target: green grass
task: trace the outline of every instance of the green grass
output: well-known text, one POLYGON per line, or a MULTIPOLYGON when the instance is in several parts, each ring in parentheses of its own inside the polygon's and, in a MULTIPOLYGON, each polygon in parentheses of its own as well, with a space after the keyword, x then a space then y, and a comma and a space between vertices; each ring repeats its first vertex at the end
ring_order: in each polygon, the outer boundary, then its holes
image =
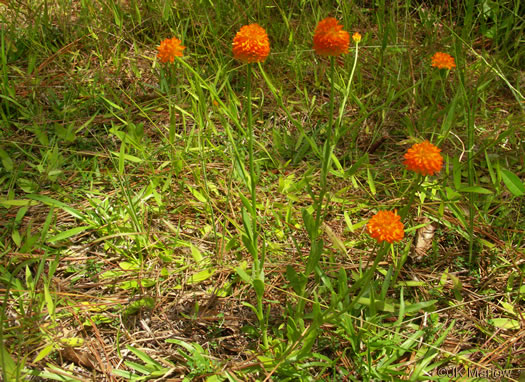
POLYGON ((325 381, 449 380, 454 371, 470 381, 481 375, 496 381, 497 372, 514 381, 525 375, 523 351, 525 193, 523 3, 517 0, 452 2, 378 1, 142 1, 0 1, 0 346, 0 366, 3 380, 114 381, 136 380, 269 381, 325 381), (330 59, 315 55, 311 41, 317 23, 326 16, 336 17, 351 34, 358 30, 363 36, 354 72, 355 47, 337 59, 332 83, 330 59), (272 53, 262 65, 253 65, 249 98, 246 66, 232 58, 231 41, 241 26, 255 21, 268 31, 272 53), (408 147, 426 138, 441 148, 446 165, 437 176, 417 177, 405 169, 402 157, 408 147), (405 227, 405 239, 392 245, 379 245, 366 233, 365 224, 378 210, 398 210, 405 227), (156 58, 156 48, 163 38, 180 37, 187 50, 173 65, 162 65, 156 58), (436 51, 451 53, 458 67, 450 71, 430 67, 430 59, 436 51), (417 238, 431 223, 434 230, 421 253, 415 251, 417 238), (250 119, 253 123, 253 158, 250 149, 250 119), (331 85, 334 89, 333 115, 330 119, 331 85))

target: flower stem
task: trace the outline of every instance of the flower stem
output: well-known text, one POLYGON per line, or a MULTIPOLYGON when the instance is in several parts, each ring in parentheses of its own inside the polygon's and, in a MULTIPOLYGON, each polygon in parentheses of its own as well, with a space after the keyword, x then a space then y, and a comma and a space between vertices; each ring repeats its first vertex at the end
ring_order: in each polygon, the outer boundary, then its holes
POLYGON ((315 225, 316 231, 314 239, 317 239, 320 234, 320 229, 323 203, 327 188, 327 178, 330 166, 332 151, 332 139, 333 121, 334 99, 334 83, 335 59, 332 55, 330 58, 330 88, 329 111, 329 121, 327 131, 327 138, 324 146, 322 162, 321 177, 321 183, 320 181, 321 188, 319 197, 316 208, 316 216, 315 225))
POLYGON ((327 188, 327 178, 330 166, 332 151, 332 135, 333 123, 334 101, 334 83, 335 59, 332 55, 330 58, 330 81, 329 120, 327 131, 327 138, 324 144, 321 171, 320 186, 321 190, 318 199, 314 202, 316 215, 312 232, 309 232, 311 241, 311 245, 308 263, 304 274, 305 278, 305 282, 301 285, 297 307, 297 317, 301 317, 304 313, 304 309, 306 301, 305 297, 306 289, 306 281, 310 273, 314 270, 317 265, 315 262, 318 261, 323 250, 323 242, 319 238, 321 235, 321 229, 323 210, 323 204, 327 188), (317 260, 312 261, 313 258, 317 260), (312 262, 311 266, 308 265, 312 262))
POLYGON ((347 94, 349 90, 351 83, 352 83, 355 72, 355 70, 357 65, 358 55, 358 48, 359 44, 357 42, 356 44, 355 51, 354 60, 350 76, 347 87, 347 94))
MULTIPOLYGON (((336 131, 339 132, 339 127, 342 120, 343 115, 348 98, 349 98, 351 85, 352 84, 355 71, 357 65, 358 55, 358 48, 359 44, 357 42, 356 45, 354 59, 353 64, 349 79, 347 83, 347 84, 344 96, 339 111, 337 124, 336 131)), ((335 143, 337 143, 337 142, 339 138, 340 137, 336 136, 335 143)))
POLYGON ((255 250, 256 262, 259 261, 257 254, 257 230, 256 207, 256 179, 253 150, 253 129, 252 108, 251 93, 252 71, 252 64, 248 64, 247 67, 247 124, 249 161, 250 173, 250 189, 252 206, 251 213, 253 239, 253 243, 255 250))
POLYGON ((267 324, 263 307, 264 287, 264 249, 261 257, 259 257, 258 246, 258 232, 256 206, 256 174, 254 161, 253 146, 254 137, 253 126, 251 89, 252 75, 252 64, 247 64, 247 123, 248 145, 250 180, 249 186, 251 199, 251 214, 252 234, 249 236, 251 240, 252 252, 254 263, 252 275, 252 282, 256 293, 257 305, 256 309, 260 327, 262 332, 263 345, 266 350, 268 347, 267 324))

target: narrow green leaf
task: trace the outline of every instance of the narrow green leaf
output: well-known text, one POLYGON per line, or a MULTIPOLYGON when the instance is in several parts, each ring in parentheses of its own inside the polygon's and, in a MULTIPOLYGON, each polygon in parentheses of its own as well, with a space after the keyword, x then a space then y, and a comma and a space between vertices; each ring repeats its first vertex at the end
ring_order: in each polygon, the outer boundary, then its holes
POLYGON ((119 263, 119 267, 125 271, 138 270, 140 269, 140 266, 136 263, 124 261, 123 261, 119 263))
POLYGON ((123 175, 124 173, 125 162, 126 148, 126 141, 124 140, 122 140, 120 148, 120 150, 118 158, 119 159, 118 164, 118 170, 120 175, 123 175))
POLYGON ((453 183, 456 190, 459 190, 461 187, 461 176, 462 166, 460 162, 459 161, 458 157, 454 157, 453 160, 453 166, 452 170, 453 176, 453 183))
POLYGON ((33 361, 33 363, 36 363, 40 361, 46 357, 48 355, 55 349, 55 345, 53 344, 49 344, 40 351, 37 355, 33 361))
POLYGON ((322 227, 330 240, 334 246, 336 248, 343 253, 347 252, 346 248, 343 242, 333 231, 327 224, 323 223, 322 227))
POLYGON ((237 267, 235 269, 236 272, 245 283, 251 284, 252 280, 250 276, 248 274, 243 268, 237 267))
POLYGON ((371 169, 367 169, 367 178, 370 191, 371 191, 372 195, 375 195, 376 193, 376 189, 372 174, 370 170, 371 169))
POLYGON ((359 170, 363 163, 368 162, 368 153, 366 153, 361 157, 346 171, 345 172, 345 177, 347 177, 347 178, 356 174, 358 170, 359 170))
POLYGON ((501 171, 502 178, 506 186, 509 190, 514 196, 521 196, 525 194, 525 187, 523 183, 517 175, 510 171, 502 168, 501 171))
POLYGON ((407 281, 401 281, 396 283, 396 287, 408 286, 409 287, 423 287, 427 286, 428 283, 424 281, 419 281, 409 280, 407 281))
POLYGON ((30 179, 24 178, 18 178, 17 181, 18 186, 26 193, 30 194, 33 193, 37 192, 39 189, 39 185, 34 181, 30 179))
POLYGON ((137 375, 134 374, 129 371, 125 371, 117 369, 113 369, 111 373, 116 376, 124 378, 131 381, 135 380, 136 377, 137 379, 137 375))
POLYGON ((245 235, 242 235, 248 237, 251 242, 254 235, 253 236, 252 216, 248 213, 247 209, 243 208, 242 211, 242 219, 245 230, 245 235))
POLYGON ((57 207, 75 217, 83 220, 84 216, 77 210, 73 208, 62 202, 56 200, 44 195, 34 194, 25 195, 27 198, 41 202, 47 205, 57 207))
POLYGON ((316 231, 315 222, 312 216, 305 207, 302 211, 302 216, 305 227, 310 238, 311 238, 315 237, 317 233, 316 231))
POLYGON ((156 361, 151 357, 145 353, 129 345, 126 345, 127 349, 131 351, 134 354, 146 364, 155 367, 155 369, 159 369, 162 367, 161 364, 156 361))
POLYGON ((192 275, 187 282, 189 284, 195 284, 210 278, 215 272, 215 269, 206 269, 192 275))
POLYGON ((146 309, 150 310, 154 308, 155 304, 155 300, 151 297, 144 297, 142 298, 134 301, 129 304, 124 311, 125 316, 126 315, 132 315, 137 313, 142 309, 146 309))
POLYGON ((345 298, 347 296, 348 292, 348 280, 346 271, 342 266, 339 270, 339 274, 337 280, 339 285, 339 289, 338 293, 341 300, 345 298))
POLYGON ((247 302, 244 301, 240 303, 242 304, 242 305, 250 308, 254 313, 259 321, 262 321, 263 317, 258 311, 256 307, 253 305, 247 302))
POLYGON ((106 98, 102 96, 99 96, 110 105, 115 108, 121 111, 123 111, 123 109, 118 105, 106 98))
POLYGON ((492 194, 493 192, 485 188, 478 186, 474 186, 468 187, 468 186, 457 190, 458 192, 463 193, 468 193, 487 194, 492 194))
POLYGON ((4 343, 0 341, 0 367, 4 372, 7 382, 15 381, 15 378, 17 374, 17 365, 11 356, 4 347, 4 343))
POLYGON ((490 157, 487 151, 485 149, 484 155, 485 153, 485 158, 490 177, 493 184, 496 184, 497 182, 497 178, 495 172, 495 171, 491 162, 490 157))
POLYGON ((13 169, 13 162, 12 160, 7 153, 7 152, 0 148, 0 156, 1 162, 3 166, 7 172, 11 172, 13 169))
POLYGON ((4 199, 0 199, 0 205, 5 208, 15 207, 28 206, 38 204, 28 199, 14 199, 10 200, 4 199))
POLYGON ((497 327, 497 328, 511 330, 516 330, 520 329, 520 324, 518 320, 506 318, 497 318, 489 320, 489 323, 497 327))
POLYGON ((251 239, 246 234, 242 234, 241 237, 241 239, 249 253, 254 257, 258 254, 257 253, 251 239))
POLYGON ((93 228, 90 226, 82 226, 80 227, 76 227, 62 232, 52 237, 47 239, 47 243, 52 243, 58 241, 67 239, 80 233, 88 229, 93 228))
POLYGON ((354 227, 351 220, 349 215, 347 211, 344 211, 344 219, 346 223, 349 230, 353 233, 354 231, 354 227))
POLYGON ((194 260, 197 264, 201 262, 203 260, 203 256, 201 252, 198 248, 191 244, 190 245, 191 249, 191 253, 194 260))
POLYGON ((192 194, 198 201, 202 203, 206 203, 207 201, 206 197, 201 193, 199 191, 188 185, 187 186, 187 187, 192 194))
POLYGON ((261 281, 263 280, 257 278, 253 280, 253 283, 252 283, 256 293, 259 296, 263 296, 264 294, 265 287, 264 286, 264 281, 261 281))
POLYGON ((47 307, 49 315, 53 318, 54 316, 55 310, 55 306, 53 300, 49 291, 49 287, 48 287, 47 283, 44 283, 44 297, 47 307))
POLYGON ((367 306, 379 310, 392 313, 396 310, 395 309, 393 305, 388 303, 385 301, 377 300, 366 297, 359 297, 357 301, 359 304, 367 306))
POLYGON ((15 229, 12 233, 11 236, 11 237, 13 241, 17 247, 21 247, 22 243, 21 241, 21 237, 19 231, 15 229))
POLYGON ((290 282, 290 284, 296 293, 299 294, 306 280, 302 275, 298 275, 294 268, 290 265, 287 265, 285 275, 286 275, 286 279, 290 282))
POLYGON ((313 270, 318 263, 320 258, 323 251, 324 243, 322 239, 317 240, 311 244, 311 248, 306 268, 306 275, 310 275, 313 270))
MULTIPOLYGON (((147 375, 149 376, 153 370, 152 369, 152 368, 135 362, 129 361, 124 361, 124 364, 134 370, 142 374, 147 375)), ((140 379, 136 379, 134 380, 140 381, 145 380, 142 378, 140 379)))
POLYGON ((406 313, 422 310, 428 310, 430 307, 432 311, 433 310, 434 310, 437 300, 428 300, 430 301, 426 301, 410 304, 412 303, 405 303, 405 309, 406 313))

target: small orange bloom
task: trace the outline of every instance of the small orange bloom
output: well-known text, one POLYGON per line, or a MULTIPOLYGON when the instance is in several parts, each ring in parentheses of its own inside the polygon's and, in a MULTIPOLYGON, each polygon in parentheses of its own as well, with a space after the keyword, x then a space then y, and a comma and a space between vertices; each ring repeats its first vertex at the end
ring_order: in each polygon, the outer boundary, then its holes
POLYGON ((408 169, 423 175, 432 175, 440 171, 443 164, 443 159, 440 153, 441 150, 426 140, 421 143, 415 144, 410 148, 404 156, 405 160, 404 163, 408 169))
POLYGON ((357 32, 355 32, 352 36, 353 41, 357 44, 360 43, 360 42, 362 38, 361 34, 357 32))
POLYGON ((438 52, 436 52, 432 58, 432 67, 436 67, 440 69, 449 69, 449 70, 456 67, 455 62, 453 57, 446 53, 438 52))
POLYGON ((386 241, 390 243, 401 240, 404 236, 404 225, 400 222, 401 217, 397 215, 397 211, 380 211, 371 218, 367 224, 367 229, 370 236, 379 242, 386 241))
POLYGON ((255 23, 253 24, 243 26, 233 39, 233 53, 235 58, 246 63, 257 62, 264 62, 270 51, 270 45, 268 36, 264 28, 255 23))
POLYGON ((183 51, 186 47, 181 45, 181 40, 174 37, 170 39, 166 39, 162 41, 159 47, 157 47, 158 52, 157 56, 162 63, 166 63, 169 62, 173 63, 176 56, 181 57, 183 56, 183 51))
POLYGON ((329 17, 320 21, 317 26, 314 33, 313 42, 314 49, 317 54, 324 56, 337 56, 348 52, 350 40, 350 36, 348 32, 343 30, 343 27, 335 18, 329 17))

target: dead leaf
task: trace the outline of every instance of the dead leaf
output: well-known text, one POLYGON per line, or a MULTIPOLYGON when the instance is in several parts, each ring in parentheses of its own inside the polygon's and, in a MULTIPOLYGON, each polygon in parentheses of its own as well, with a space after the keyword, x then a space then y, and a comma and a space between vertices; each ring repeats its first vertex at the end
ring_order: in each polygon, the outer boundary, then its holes
POLYGON ((427 225, 418 229, 416 234, 415 241, 415 246, 414 251, 416 256, 416 260, 420 261, 423 257, 427 255, 427 251, 432 247, 432 241, 435 233, 436 227, 434 223, 430 223, 430 221, 426 216, 422 220, 422 224, 427 223, 427 225))
POLYGON ((65 347, 59 352, 62 358, 79 366, 85 367, 89 369, 95 369, 94 363, 91 356, 87 353, 71 347, 65 347))

